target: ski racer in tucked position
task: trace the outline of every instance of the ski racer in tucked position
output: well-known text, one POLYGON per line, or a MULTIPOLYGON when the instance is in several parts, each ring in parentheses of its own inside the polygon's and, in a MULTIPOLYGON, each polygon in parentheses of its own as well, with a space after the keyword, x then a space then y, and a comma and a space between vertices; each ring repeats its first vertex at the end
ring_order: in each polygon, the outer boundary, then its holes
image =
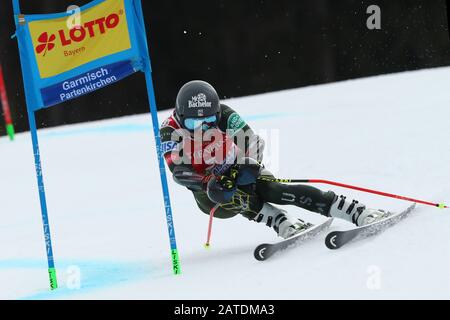
POLYGON ((381 210, 370 209, 358 201, 348 199, 342 195, 337 195, 332 191, 325 192, 311 186, 286 184, 270 181, 275 177, 261 164, 265 143, 231 107, 220 103, 219 96, 211 85, 203 81, 192 81, 185 84, 177 94, 175 111, 162 125, 160 132, 164 156, 175 181, 193 192, 194 197, 200 210, 207 214, 215 207, 214 217, 226 219, 240 214, 251 221, 263 224, 274 229, 280 237, 286 239, 313 226, 271 204, 284 205, 293 205, 329 217, 336 217, 353 223, 358 226, 370 224, 386 217, 389 214, 381 210))

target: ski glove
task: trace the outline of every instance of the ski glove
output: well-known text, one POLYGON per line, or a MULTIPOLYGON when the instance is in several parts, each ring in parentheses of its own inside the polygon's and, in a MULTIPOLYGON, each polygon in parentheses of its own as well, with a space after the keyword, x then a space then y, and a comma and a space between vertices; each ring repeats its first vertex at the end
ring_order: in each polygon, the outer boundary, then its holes
POLYGON ((223 176, 218 176, 217 179, 219 183, 224 190, 228 191, 232 190, 236 188, 235 180, 231 177, 223 176))
POLYGON ((212 176, 207 185, 207 194, 210 200, 216 203, 226 203, 230 202, 237 188, 234 180, 227 176, 212 176))

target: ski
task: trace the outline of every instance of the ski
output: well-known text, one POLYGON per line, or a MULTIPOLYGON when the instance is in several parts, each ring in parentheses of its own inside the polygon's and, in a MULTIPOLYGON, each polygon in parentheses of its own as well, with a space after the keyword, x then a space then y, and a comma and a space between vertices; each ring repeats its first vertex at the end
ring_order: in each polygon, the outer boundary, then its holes
POLYGON ((334 231, 329 233, 326 238, 325 241, 326 246, 331 250, 335 250, 340 248, 349 242, 354 241, 372 236, 377 234, 394 225, 410 214, 414 209, 416 204, 415 203, 409 207, 405 210, 399 213, 395 213, 377 222, 364 226, 352 229, 345 231, 334 231))
POLYGON ((334 218, 331 218, 320 224, 312 226, 309 228, 292 237, 273 244, 262 244, 257 247, 254 251, 254 256, 258 261, 262 261, 266 260, 276 253, 289 247, 310 239, 314 237, 324 231, 328 229, 332 222, 334 218))

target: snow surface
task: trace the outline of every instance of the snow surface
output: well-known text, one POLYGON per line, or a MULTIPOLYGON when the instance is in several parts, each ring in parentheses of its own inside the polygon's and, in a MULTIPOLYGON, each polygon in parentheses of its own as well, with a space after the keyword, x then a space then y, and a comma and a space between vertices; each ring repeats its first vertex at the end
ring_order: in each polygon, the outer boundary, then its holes
MULTIPOLYGON (((239 216, 228 220, 215 220, 211 250, 203 249, 209 217, 197 209, 191 193, 169 180, 176 232, 183 272, 181 276, 172 275, 167 231, 149 114, 42 130, 39 132, 55 258, 61 289, 49 292, 45 251, 30 137, 28 133, 18 135, 13 144, 5 138, 0 138, 0 298, 11 299, 312 299, 450 298, 450 211, 421 205, 408 219, 375 238, 352 244, 338 251, 328 251, 323 242, 325 235, 263 263, 253 259, 253 250, 258 244, 276 240, 275 232, 239 216), (80 288, 76 289, 79 272, 80 288)), ((279 177, 304 178, 324 178, 438 202, 450 202, 450 90, 450 68, 439 68, 310 87, 235 99, 225 101, 240 112, 254 129, 279 130, 279 145, 272 144, 270 155, 280 155, 270 168, 279 177)), ((362 201, 370 207, 399 210, 407 206, 406 202, 318 184, 362 201)), ((323 217, 289 206, 289 211, 312 222, 323 221, 323 217)), ((352 225, 336 220, 330 230, 342 230, 352 225)), ((160 122, 168 115, 168 111, 160 113, 160 122)))

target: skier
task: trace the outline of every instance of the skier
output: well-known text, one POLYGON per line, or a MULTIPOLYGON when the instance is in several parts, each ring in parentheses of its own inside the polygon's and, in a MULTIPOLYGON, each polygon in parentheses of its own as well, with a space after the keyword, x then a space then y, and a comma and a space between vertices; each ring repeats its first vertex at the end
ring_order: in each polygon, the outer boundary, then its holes
POLYGON ((176 107, 172 114, 162 125, 160 131, 163 154, 175 181, 191 190, 199 208, 206 214, 210 214, 212 208, 216 207, 215 217, 224 219, 233 217, 239 214, 252 221, 264 224, 274 229, 280 237, 286 239, 313 226, 271 204, 292 205, 329 217, 336 217, 353 223, 359 227, 384 218, 389 214, 381 210, 370 209, 356 200, 351 201, 342 195, 337 195, 332 191, 323 191, 307 185, 291 185, 270 181, 274 176, 261 164, 265 143, 233 109, 226 105, 221 104, 216 90, 209 84, 203 81, 196 80, 187 83, 180 89, 176 98, 176 107))

